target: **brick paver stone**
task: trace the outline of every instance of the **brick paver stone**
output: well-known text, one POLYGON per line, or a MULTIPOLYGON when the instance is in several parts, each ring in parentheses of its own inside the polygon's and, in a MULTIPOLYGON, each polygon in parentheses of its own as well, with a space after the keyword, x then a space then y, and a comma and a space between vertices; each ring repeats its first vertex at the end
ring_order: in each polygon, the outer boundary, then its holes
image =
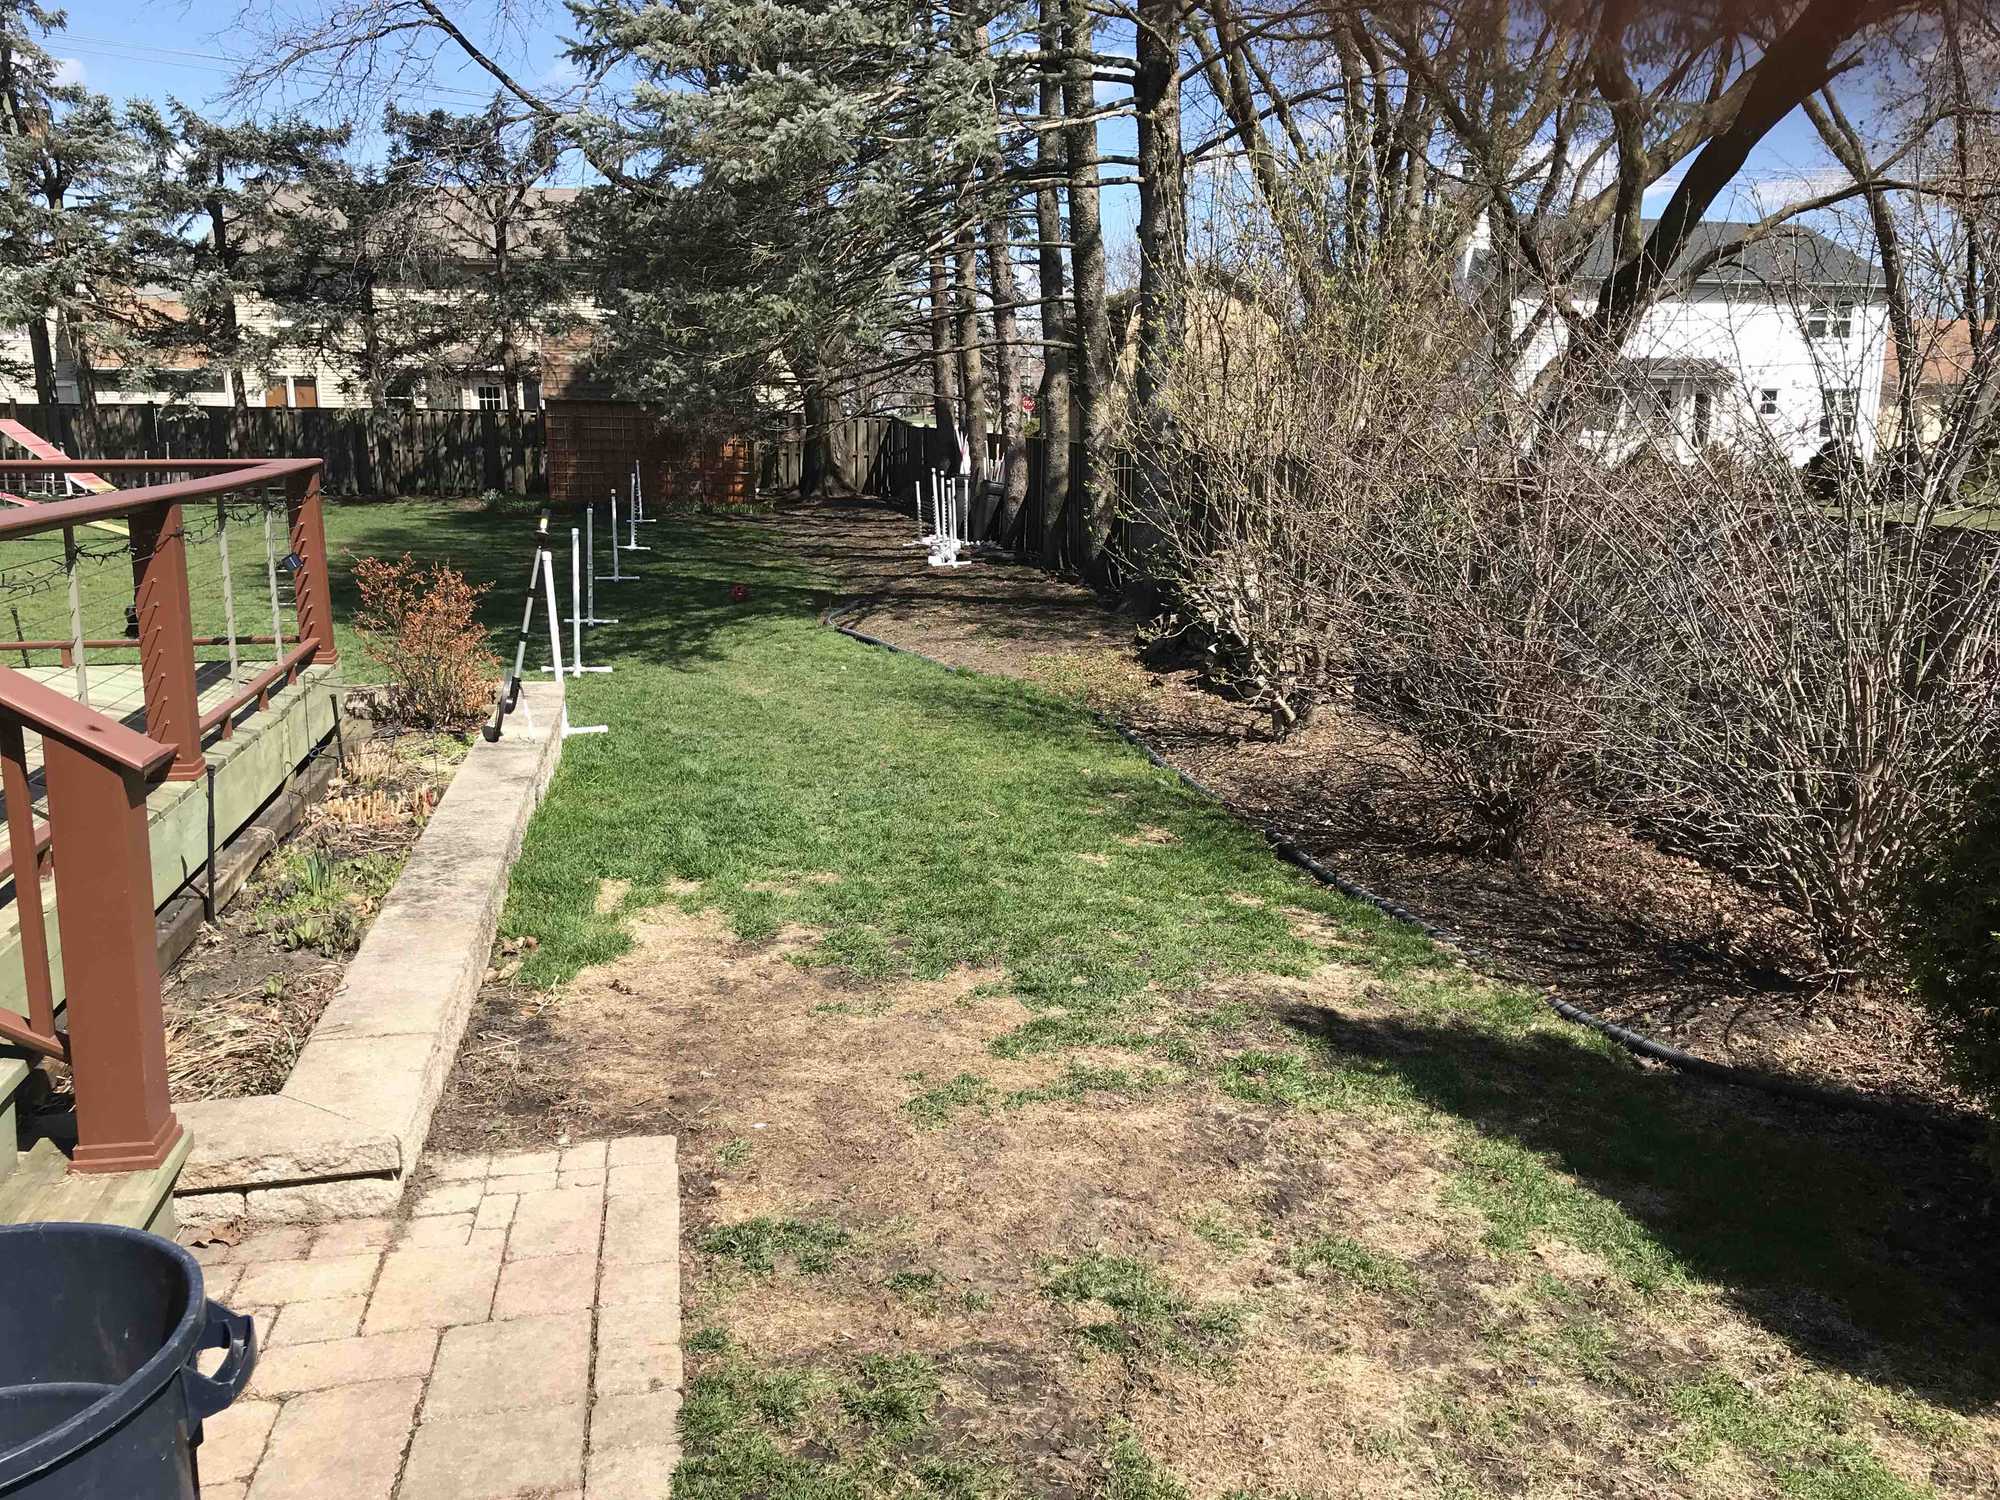
POLYGON ((523 1193, 518 1198, 507 1243, 508 1260, 596 1253, 599 1244, 605 1197, 596 1188, 523 1193))
POLYGON ((240 1302, 283 1304, 366 1294, 373 1282, 380 1255, 374 1251, 328 1258, 265 1262, 246 1266, 234 1293, 240 1302))
POLYGON ((252 1500, 389 1500, 422 1387, 418 1379, 371 1381, 302 1396, 285 1403, 249 1491, 252 1500))
POLYGON ((676 1160, 677 1151, 676 1138, 672 1136, 635 1136, 609 1141, 607 1160, 612 1167, 624 1165, 676 1160))
POLYGON ((424 1407, 424 1422, 524 1407, 545 1408, 587 1401, 589 1395, 591 1319, 586 1311, 467 1326, 447 1330, 441 1343, 424 1407))
POLYGON ((602 1450, 593 1446, 589 1457, 586 1495, 589 1500, 667 1500, 679 1450, 669 1443, 642 1447, 602 1450))
POLYGON ((679 1400, 674 1390, 602 1396, 592 1409, 590 1443, 593 1451, 608 1449, 663 1446, 675 1442, 679 1400))
POLYGON ((638 1264, 604 1265, 598 1305, 605 1310, 664 1305, 678 1296, 677 1265, 671 1262, 650 1262, 638 1264))
POLYGON ((262 1353, 250 1387, 251 1394, 276 1396, 365 1382, 429 1374, 438 1336, 433 1330, 421 1329, 391 1334, 328 1341, 275 1348, 262 1353))
POLYGON ((477 1180, 461 1180, 441 1183, 420 1195, 410 1211, 416 1217, 467 1212, 475 1209, 483 1193, 483 1184, 477 1180))
POLYGON ((256 1316, 264 1350, 247 1398, 208 1422, 200 1459, 206 1500, 669 1500, 684 1372, 680 1347, 678 1188, 673 1137, 645 1137, 427 1164, 428 1187, 409 1216, 276 1229, 203 1253, 208 1292, 256 1316))
POLYGON ((588 1311, 596 1302, 597 1258, 594 1254, 518 1259, 503 1266, 493 1308, 495 1321, 571 1311, 588 1311))
POLYGON ((558 1166, 560 1170, 565 1172, 583 1169, 601 1169, 606 1165, 608 1147, 604 1140, 573 1145, 561 1150, 558 1166))
POLYGON ((670 1193, 609 1198, 607 1204, 603 1255, 606 1265, 652 1263, 678 1257, 679 1220, 677 1195, 670 1193))
POLYGON ((415 1432, 398 1500, 507 1500, 541 1491, 573 1489, 582 1484, 586 1409, 582 1404, 538 1411, 522 1409, 426 1422, 415 1432))
POLYGON ((364 1324, 364 1332, 370 1334, 410 1328, 441 1327, 486 1320, 501 1261, 498 1253, 485 1247, 411 1247, 390 1252, 385 1258, 364 1324))
POLYGON ((310 1254, 313 1259, 347 1255, 387 1248, 393 1237, 395 1222, 382 1216, 339 1221, 323 1226, 314 1238, 310 1254))
POLYGON ((211 1486, 249 1478, 262 1455, 272 1427, 280 1414, 280 1403, 273 1401, 239 1400, 224 1411, 204 1421, 198 1461, 203 1497, 208 1496, 211 1486))
POLYGON ((664 1307, 627 1310, 627 1316, 604 1319, 599 1329, 595 1389, 600 1396, 679 1390, 682 1382, 682 1360, 679 1345, 679 1320, 664 1307))
POLYGON ((505 1230, 511 1223, 518 1196, 510 1194, 488 1194, 480 1203, 475 1220, 475 1229, 480 1232, 505 1230))
POLYGON ((561 1152, 555 1150, 498 1154, 491 1159, 490 1176, 499 1177, 529 1173, 554 1172, 559 1168, 561 1152))
POLYGON ((355 1296, 291 1303, 280 1309, 278 1317, 268 1330, 259 1329, 260 1343, 267 1348, 357 1337, 366 1303, 365 1296, 355 1296))

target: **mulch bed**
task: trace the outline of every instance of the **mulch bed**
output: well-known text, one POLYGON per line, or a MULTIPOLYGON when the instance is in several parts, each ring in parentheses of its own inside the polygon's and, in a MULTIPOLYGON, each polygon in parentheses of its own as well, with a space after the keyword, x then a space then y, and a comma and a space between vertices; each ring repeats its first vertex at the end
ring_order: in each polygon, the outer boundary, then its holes
POLYGON ((366 739, 349 732, 346 771, 335 775, 323 800, 315 804, 163 981, 171 1095, 178 1101, 262 1095, 280 1090, 391 882, 447 785, 462 750, 435 736, 384 730, 366 739), (302 916, 282 909, 298 874, 300 858, 316 854, 336 883, 325 907, 302 916))
POLYGON ((1282 742, 1271 738, 1267 718, 1206 688, 1189 665, 1141 660, 1137 616, 1120 613, 1083 585, 1004 558, 953 571, 931 570, 909 540, 909 520, 868 501, 839 501, 781 512, 770 525, 787 546, 831 575, 856 607, 844 624, 956 666, 1033 681, 1111 715, 1148 739, 1166 758, 1216 791, 1241 817, 1290 838, 1346 877, 1462 937, 1488 967, 1700 1056, 1851 1088, 1903 1103, 1964 1108, 1965 1100, 1944 1079, 1925 1016, 1896 993, 1830 997, 1808 979, 1804 949, 1784 910, 1729 881, 1610 826, 1586 823, 1564 830, 1532 858, 1515 862, 1468 850, 1408 774, 1407 750, 1361 715, 1331 709, 1282 742))

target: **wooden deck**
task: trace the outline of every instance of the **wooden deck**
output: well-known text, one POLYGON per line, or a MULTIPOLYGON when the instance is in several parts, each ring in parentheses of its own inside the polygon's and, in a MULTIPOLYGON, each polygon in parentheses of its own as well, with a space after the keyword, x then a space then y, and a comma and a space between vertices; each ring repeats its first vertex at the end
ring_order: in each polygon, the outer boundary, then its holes
MULTIPOLYGON (((146 728, 143 674, 140 663, 103 661, 85 664, 90 706, 142 733, 146 728)), ((233 674, 226 661, 198 662, 196 672, 199 711, 205 715, 271 663, 269 658, 244 659, 233 674)), ((73 699, 79 698, 76 668, 58 665, 32 665, 22 669, 26 675, 73 699)), ((46 796, 40 773, 41 757, 40 736, 29 734, 24 737, 37 816, 46 817, 46 796)), ((221 735, 219 729, 208 737, 211 743, 221 735)), ((4 813, 4 797, 0 797, 0 813, 4 813)))

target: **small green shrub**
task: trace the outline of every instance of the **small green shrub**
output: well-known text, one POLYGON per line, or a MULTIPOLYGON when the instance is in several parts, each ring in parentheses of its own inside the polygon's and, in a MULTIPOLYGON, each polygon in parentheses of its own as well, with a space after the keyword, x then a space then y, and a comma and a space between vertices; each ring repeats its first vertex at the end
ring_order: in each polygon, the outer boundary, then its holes
MULTIPOLYGON (((1919 861, 1902 894, 1903 954, 1913 988, 1934 1019, 1952 1070, 1961 1083, 1991 1108, 2000 1107, 2000 779, 1994 779, 1974 798, 1972 813, 1956 838, 1944 840, 1919 861)), ((1988 1147, 1995 1171, 2000 1174, 2000 1126, 1988 1147)))

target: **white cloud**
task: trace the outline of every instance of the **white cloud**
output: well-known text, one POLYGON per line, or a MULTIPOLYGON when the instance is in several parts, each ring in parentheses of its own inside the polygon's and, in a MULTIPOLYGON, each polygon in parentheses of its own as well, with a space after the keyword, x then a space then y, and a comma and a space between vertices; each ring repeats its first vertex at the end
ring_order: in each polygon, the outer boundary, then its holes
POLYGON ((85 69, 81 60, 74 58, 55 58, 55 80, 58 85, 65 86, 81 84, 85 81, 85 69))

